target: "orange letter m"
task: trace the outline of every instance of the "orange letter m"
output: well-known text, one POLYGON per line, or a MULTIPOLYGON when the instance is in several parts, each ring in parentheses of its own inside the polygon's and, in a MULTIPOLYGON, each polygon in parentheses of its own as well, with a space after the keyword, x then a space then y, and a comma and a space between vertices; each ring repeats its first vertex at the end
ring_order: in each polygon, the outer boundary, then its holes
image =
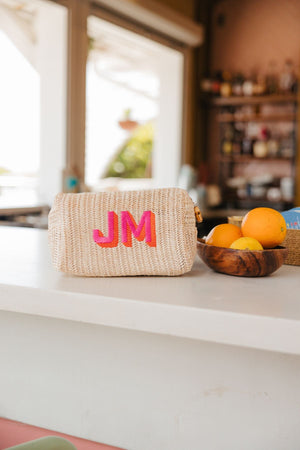
POLYGON ((156 247, 156 239, 155 218, 155 214, 149 210, 144 212, 138 225, 136 223, 129 211, 121 211, 121 223, 122 243, 128 247, 132 247, 132 234, 138 241, 142 241, 145 239, 146 244, 151 247, 156 247))

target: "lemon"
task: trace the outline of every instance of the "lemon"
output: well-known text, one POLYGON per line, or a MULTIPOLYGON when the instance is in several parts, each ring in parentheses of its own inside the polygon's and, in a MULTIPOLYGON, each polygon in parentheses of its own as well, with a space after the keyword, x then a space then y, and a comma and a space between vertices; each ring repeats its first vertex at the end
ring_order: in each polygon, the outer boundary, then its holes
POLYGON ((248 237, 241 237, 233 242, 230 246, 231 249, 250 250, 263 250, 263 248, 259 241, 254 238, 248 237))

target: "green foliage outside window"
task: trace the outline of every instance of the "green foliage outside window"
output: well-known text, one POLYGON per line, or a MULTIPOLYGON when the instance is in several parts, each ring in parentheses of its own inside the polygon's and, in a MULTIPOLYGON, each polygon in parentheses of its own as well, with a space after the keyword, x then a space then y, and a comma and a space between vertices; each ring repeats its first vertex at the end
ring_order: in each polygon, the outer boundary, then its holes
POLYGON ((152 123, 147 123, 147 124, 139 126, 135 129, 130 137, 113 158, 105 172, 103 177, 141 178, 151 178, 151 159, 154 134, 154 128, 152 123))
POLYGON ((2 175, 10 173, 10 171, 5 168, 0 166, 0 175, 2 175))

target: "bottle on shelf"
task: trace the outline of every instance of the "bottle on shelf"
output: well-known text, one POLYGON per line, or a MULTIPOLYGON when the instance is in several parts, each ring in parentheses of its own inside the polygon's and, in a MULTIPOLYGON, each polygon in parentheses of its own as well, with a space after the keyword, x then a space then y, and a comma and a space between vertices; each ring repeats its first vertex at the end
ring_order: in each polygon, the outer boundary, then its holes
POLYGON ((232 94, 232 85, 231 81, 232 79, 230 72, 226 71, 225 70, 222 74, 222 80, 220 84, 220 95, 223 97, 230 97, 232 94))
POLYGON ((201 90, 204 94, 211 94, 212 90, 212 82, 211 78, 207 77, 205 77, 201 80, 200 84, 201 90))
POLYGON ((253 150, 253 141, 251 137, 247 135, 245 135, 242 141, 242 154, 245 155, 251 155, 253 150))
POLYGON ((222 73, 221 71, 217 71, 213 77, 212 79, 211 86, 211 91, 212 95, 216 96, 220 95, 220 88, 222 80, 222 73))
POLYGON ((266 78, 266 90, 267 94, 272 95, 274 95, 278 93, 278 74, 277 65, 276 61, 272 60, 271 60, 268 65, 267 73, 266 78))
POLYGON ((266 82, 265 77, 261 74, 257 74, 254 78, 253 91, 253 95, 264 95, 266 92, 266 82))
POLYGON ((281 138, 280 145, 280 156, 284 158, 292 158, 292 157, 294 153, 294 143, 293 132, 289 132, 291 133, 285 135, 281 138))
POLYGON ((296 77, 295 73, 294 64, 292 60, 290 59, 286 59, 285 63, 284 61, 284 66, 279 78, 279 88, 281 93, 285 94, 293 92, 294 87, 296 83, 296 77))
POLYGON ((234 130, 232 126, 233 125, 227 124, 224 130, 224 136, 222 140, 221 146, 222 152, 224 155, 228 156, 232 154, 233 144, 234 130))
POLYGON ((232 145, 232 154, 235 155, 241 155, 242 151, 242 144, 244 131, 239 125, 237 123, 234 129, 234 135, 232 145))
POLYGON ((240 73, 235 74, 232 81, 232 94, 236 96, 242 96, 243 94, 243 90, 244 76, 240 73))
POLYGON ((246 96, 251 96, 255 93, 253 91, 254 85, 254 81, 252 76, 248 76, 244 81, 242 87, 243 95, 246 96))
POLYGON ((288 202, 292 202, 293 201, 294 193, 294 181, 292 177, 283 177, 282 179, 281 177, 280 184, 281 194, 284 201, 288 202))
POLYGON ((245 155, 249 155, 247 156, 253 155, 253 147, 256 140, 257 130, 257 128, 252 126, 254 124, 248 124, 245 129, 244 135, 242 141, 242 154, 245 155))
POLYGON ((276 133, 275 135, 271 136, 267 142, 267 153, 269 157, 274 158, 278 156, 279 154, 279 138, 276 133))

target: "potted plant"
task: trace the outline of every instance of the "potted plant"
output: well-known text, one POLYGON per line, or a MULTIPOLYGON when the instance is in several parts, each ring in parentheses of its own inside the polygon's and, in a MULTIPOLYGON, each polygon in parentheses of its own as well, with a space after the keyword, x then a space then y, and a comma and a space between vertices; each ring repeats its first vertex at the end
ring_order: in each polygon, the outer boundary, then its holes
POLYGON ((128 131, 132 131, 138 126, 138 122, 134 120, 131 119, 131 109, 127 109, 124 111, 123 118, 123 119, 118 122, 120 127, 125 130, 128 131))

